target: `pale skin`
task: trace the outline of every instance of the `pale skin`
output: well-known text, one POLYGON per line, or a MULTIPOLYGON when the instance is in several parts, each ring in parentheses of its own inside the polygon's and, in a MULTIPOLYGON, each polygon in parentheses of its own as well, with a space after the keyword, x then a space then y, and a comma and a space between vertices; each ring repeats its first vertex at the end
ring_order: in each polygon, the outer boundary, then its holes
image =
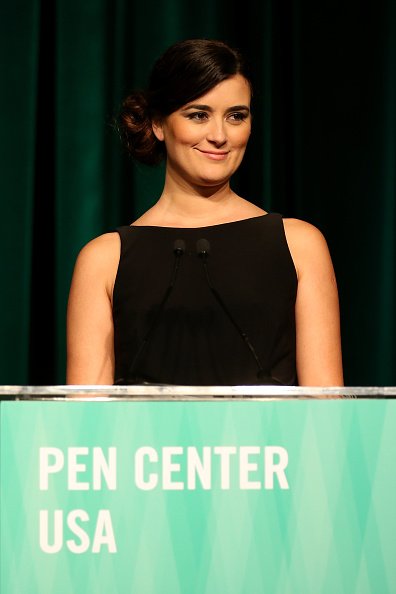
MULTIPOLYGON (((251 130, 250 97, 250 86, 240 74, 222 82, 203 96, 173 113, 162 121, 153 122, 153 131, 159 140, 165 142, 167 153, 167 163, 164 189, 157 203, 133 224, 145 226, 187 227, 202 227, 261 216, 267 213, 234 193, 230 186, 230 179, 242 160, 251 130)), ((299 386, 343 386, 338 296, 334 271, 325 239, 317 229, 308 223, 294 219, 285 219, 284 224, 287 241, 297 273, 298 285, 296 306, 297 356, 297 370, 299 386)), ((68 310, 68 350, 67 383, 72 384, 111 385, 114 381, 114 365, 112 299, 120 252, 120 241, 117 233, 110 233, 97 238, 85 246, 77 259, 70 292, 68 310)))

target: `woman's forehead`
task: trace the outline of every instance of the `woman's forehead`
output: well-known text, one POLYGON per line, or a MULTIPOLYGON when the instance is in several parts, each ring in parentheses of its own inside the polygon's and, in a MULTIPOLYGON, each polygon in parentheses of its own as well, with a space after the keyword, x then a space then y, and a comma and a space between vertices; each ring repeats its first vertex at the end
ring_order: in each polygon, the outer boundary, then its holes
POLYGON ((186 106, 199 105, 211 106, 220 103, 224 105, 243 105, 249 107, 250 104, 251 94, 250 86, 247 80, 241 75, 237 74, 221 82, 204 94, 189 102, 183 106, 185 110, 186 106))

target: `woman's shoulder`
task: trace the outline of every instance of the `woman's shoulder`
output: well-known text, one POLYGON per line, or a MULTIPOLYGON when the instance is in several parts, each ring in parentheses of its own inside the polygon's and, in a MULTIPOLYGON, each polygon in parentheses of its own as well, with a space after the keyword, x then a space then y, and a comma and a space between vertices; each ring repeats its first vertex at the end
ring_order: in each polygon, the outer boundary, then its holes
POLYGON ((323 266, 331 262, 329 251, 325 237, 319 229, 313 225, 305 221, 298 219, 283 219, 286 238, 298 275, 304 269, 323 266))
POLYGON ((86 244, 84 246, 79 253, 79 258, 93 260, 111 257, 119 252, 120 246, 120 238, 118 232, 111 232, 100 235, 91 240, 86 244))
POLYGON ((78 273, 83 275, 88 279, 95 280, 99 278, 103 278, 107 281, 111 281, 114 279, 118 266, 120 254, 120 238, 118 232, 110 232, 99 236, 88 242, 81 250, 78 255, 75 268, 78 273))
POLYGON ((285 233, 288 241, 294 245, 311 249, 313 247, 318 247, 327 245, 324 236, 320 230, 310 223, 299 219, 289 218, 283 219, 285 233))

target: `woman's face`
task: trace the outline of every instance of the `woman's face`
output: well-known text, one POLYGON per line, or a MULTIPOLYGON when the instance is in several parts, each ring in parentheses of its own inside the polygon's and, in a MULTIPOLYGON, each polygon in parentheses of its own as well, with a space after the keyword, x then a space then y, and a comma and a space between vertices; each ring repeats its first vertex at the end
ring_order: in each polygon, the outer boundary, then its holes
POLYGON ((220 83, 204 95, 182 107, 165 118, 159 123, 153 124, 154 133, 158 139, 165 142, 167 154, 167 174, 180 181, 199 186, 216 186, 228 181, 241 163, 251 131, 250 99, 251 95, 249 84, 243 76, 235 75, 220 83))

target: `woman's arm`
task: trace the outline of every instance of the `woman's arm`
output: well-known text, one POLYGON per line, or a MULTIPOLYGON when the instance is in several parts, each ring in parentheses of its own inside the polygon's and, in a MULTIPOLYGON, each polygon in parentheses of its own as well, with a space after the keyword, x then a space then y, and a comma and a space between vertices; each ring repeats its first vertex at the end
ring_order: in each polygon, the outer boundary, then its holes
POLYGON ((82 249, 77 259, 73 275, 69 297, 67 317, 67 384, 114 384, 114 359, 112 303, 113 288, 118 266, 120 251, 120 241, 117 233, 110 233, 93 240, 82 249))
POLYGON ((304 386, 343 386, 343 380, 338 293, 333 266, 326 242, 322 234, 313 225, 294 219, 286 219, 284 223, 287 240, 297 272, 298 280, 298 287, 296 305, 296 328, 297 370, 299 385, 304 386))

